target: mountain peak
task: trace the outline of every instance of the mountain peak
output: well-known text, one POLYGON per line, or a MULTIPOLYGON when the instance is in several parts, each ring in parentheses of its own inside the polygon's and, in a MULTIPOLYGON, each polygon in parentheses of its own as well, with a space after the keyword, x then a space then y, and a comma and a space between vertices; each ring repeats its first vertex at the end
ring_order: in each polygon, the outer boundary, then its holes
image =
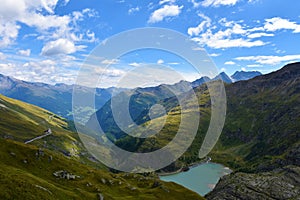
POLYGON ((224 72, 222 72, 212 80, 221 80, 226 83, 232 83, 232 79, 224 72))
POLYGON ((263 75, 262 74, 262 73, 258 71, 236 71, 231 77, 234 82, 238 81, 251 79, 257 76, 263 75))

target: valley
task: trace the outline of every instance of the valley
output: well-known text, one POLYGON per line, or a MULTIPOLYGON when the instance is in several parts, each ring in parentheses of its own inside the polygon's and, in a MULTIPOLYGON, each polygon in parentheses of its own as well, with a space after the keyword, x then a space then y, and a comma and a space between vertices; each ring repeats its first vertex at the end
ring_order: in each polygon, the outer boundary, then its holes
MULTIPOLYGON (((97 112, 92 115, 87 124, 88 128, 91 120, 98 120, 110 140, 123 149, 132 152, 146 153, 157 150, 168 144, 174 137, 178 130, 182 115, 186 116, 191 123, 198 123, 197 135, 188 150, 177 160, 170 165, 154 173, 140 174, 120 173, 108 168, 96 160, 86 149, 80 140, 79 134, 86 134, 76 132, 73 122, 60 116, 61 111, 54 113, 31 104, 40 104, 35 101, 48 101, 37 99, 30 104, 0 95, 1 179, 2 199, 22 199, 22 195, 32 198, 31 194, 36 194, 35 198, 60 199, 95 199, 99 198, 114 199, 203 199, 198 194, 172 182, 162 182, 156 173, 170 173, 205 161, 207 158, 199 158, 198 154, 210 122, 211 112, 211 101, 208 89, 204 81, 199 79, 192 83, 198 102, 191 101, 189 92, 181 94, 188 109, 183 113, 177 99, 167 88, 180 92, 187 82, 181 82, 167 87, 163 85, 148 88, 120 91, 114 98, 131 95, 130 104, 130 111, 135 123, 142 126, 147 126, 151 120, 150 130, 154 130, 165 120, 163 128, 156 134, 145 139, 129 136, 118 127, 114 120, 109 98, 97 112), (154 115, 151 119, 148 114, 149 110, 154 104, 159 104, 165 107, 167 113, 154 115), (198 108, 201 116, 199 122, 193 121, 193 112, 198 108), (62 178, 52 175, 57 172, 65 174, 62 178), (45 130, 51 129, 51 134, 44 136, 45 130), (69 180, 64 177, 72 177, 76 180, 69 180)), ((292 63, 275 72, 250 78, 237 73, 235 77, 239 77, 242 81, 230 82, 226 83, 224 75, 220 74, 219 79, 225 82, 225 87, 227 99, 227 114, 225 124, 221 135, 215 147, 208 155, 214 162, 222 164, 233 170, 232 174, 222 177, 213 190, 204 197, 208 199, 283 199, 287 198, 294 199, 299 198, 300 136, 299 132, 300 106, 300 77, 300 63, 292 63)), ((191 127, 185 126, 182 130, 187 133, 191 127)), ((139 128, 134 131, 139 134, 145 134, 139 128)), ((38 88, 43 93, 49 89, 38 88)), ((213 83, 216 79, 204 79, 213 83)), ((86 138, 94 135, 85 135, 86 138)))

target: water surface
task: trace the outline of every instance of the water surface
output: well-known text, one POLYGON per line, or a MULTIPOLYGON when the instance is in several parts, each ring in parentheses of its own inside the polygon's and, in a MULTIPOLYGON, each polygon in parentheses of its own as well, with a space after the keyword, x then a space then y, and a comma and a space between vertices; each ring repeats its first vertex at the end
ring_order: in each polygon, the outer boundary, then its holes
POLYGON ((175 182, 198 193, 202 196, 203 196, 209 192, 213 189, 220 178, 221 177, 225 175, 230 173, 232 171, 228 168, 223 166, 224 165, 213 163, 205 163, 190 169, 189 171, 171 175, 165 176, 161 176, 160 179, 164 181, 171 182, 169 181, 175 182))

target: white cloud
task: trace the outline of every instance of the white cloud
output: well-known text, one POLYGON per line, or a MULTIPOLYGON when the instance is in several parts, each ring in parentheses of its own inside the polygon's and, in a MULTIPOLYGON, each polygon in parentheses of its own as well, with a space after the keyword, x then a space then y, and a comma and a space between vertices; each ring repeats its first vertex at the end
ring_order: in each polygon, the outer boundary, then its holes
MULTIPOLYGON (((90 40, 84 32, 86 31, 79 28, 77 22, 81 21, 85 16, 91 17, 95 15, 95 11, 89 9, 85 9, 80 12, 74 12, 68 15, 56 15, 54 11, 58 4, 59 0, 43 0, 39 1, 33 0, 2 0, 0 8, 0 49, 12 45, 16 41, 19 31, 24 24, 35 29, 38 34, 37 39, 46 41, 63 38, 70 40, 76 41, 80 41, 89 42, 90 40), (83 33, 79 32, 83 31, 83 33), (72 39, 74 38, 78 40, 72 39)), ((64 0, 64 2, 60 2, 65 5, 68 3, 68 0, 64 0)))
POLYGON ((275 65, 279 64, 283 62, 288 62, 298 60, 300 59, 300 55, 287 55, 283 56, 251 56, 239 57, 235 58, 236 60, 243 61, 253 61, 258 64, 265 65, 275 65))
POLYGON ((227 21, 226 17, 218 21, 218 26, 215 25, 209 17, 202 15, 198 15, 204 19, 197 27, 192 27, 188 28, 188 34, 193 37, 192 39, 201 45, 216 49, 220 48, 224 49, 226 48, 241 47, 248 47, 246 48, 263 46, 269 43, 258 38, 267 37, 273 37, 275 36, 274 32, 278 30, 291 30, 295 33, 300 33, 300 25, 287 19, 276 17, 270 19, 266 19, 264 24, 260 26, 256 27, 250 27, 245 25, 243 21, 227 21))
POLYGON ((247 37, 252 39, 256 38, 265 37, 273 37, 274 35, 275 34, 267 33, 260 32, 258 33, 254 33, 247 35, 247 37))
POLYGON ((30 56, 31 52, 31 50, 29 49, 25 50, 20 50, 19 49, 18 54, 25 56, 30 56))
POLYGON ((16 65, 12 63, 0 63, 0 73, 7 75, 11 75, 10 74, 15 72, 16 65))
POLYGON ((219 20, 218 24, 222 26, 220 28, 217 32, 215 27, 211 26, 211 21, 210 18, 206 17, 207 24, 210 24, 208 27, 203 26, 199 29, 188 29, 189 34, 192 35, 199 36, 191 39, 203 46, 205 45, 211 48, 216 48, 214 49, 222 48, 245 47, 249 48, 251 47, 262 46, 266 44, 266 43, 260 40, 252 40, 246 37, 248 35, 254 30, 252 29, 248 29, 242 26, 240 22, 228 21, 224 18, 219 20), (205 31, 204 28, 208 28, 205 31), (223 28, 224 26, 225 30, 223 28))
POLYGON ((107 65, 111 65, 116 64, 120 61, 117 59, 106 59, 101 62, 101 63, 107 65))
POLYGON ((128 65, 133 67, 137 67, 141 66, 141 63, 140 63, 132 62, 134 63, 129 63, 128 65))
POLYGON ((279 17, 275 17, 273 18, 264 20, 266 21, 264 28, 267 31, 273 32, 279 30, 285 29, 289 30, 293 30, 294 33, 300 33, 300 24, 298 24, 287 19, 283 19, 279 17))
POLYGON ((140 7, 133 7, 135 8, 130 8, 128 11, 129 16, 130 15, 134 13, 135 12, 136 12, 140 11, 140 7))
POLYGON ((190 0, 188 1, 192 3, 194 8, 196 8, 200 6, 201 4, 202 3, 195 1, 197 0, 190 0))
POLYGON ((240 39, 223 38, 219 38, 214 35, 210 33, 207 34, 209 35, 204 35, 204 37, 200 38, 194 38, 192 39, 200 44, 205 45, 206 45, 211 48, 217 49, 222 48, 244 47, 250 48, 251 47, 262 46, 267 44, 260 40, 252 41, 248 39, 238 38, 240 39))
POLYGON ((201 47, 195 47, 191 49, 194 51, 206 51, 205 48, 201 47))
POLYGON ((65 59, 62 57, 60 57, 55 60, 50 59, 42 60, 33 60, 24 64, 18 63, 20 64, 6 64, 6 66, 0 66, 0 73, 5 72, 5 74, 22 80, 33 82, 41 82, 50 84, 59 83, 74 84, 77 74, 77 70, 70 70, 70 66, 75 67, 73 66, 80 65, 73 62, 69 62, 69 67, 62 67, 60 59, 65 59))
POLYGON ((51 28, 66 29, 68 26, 71 20, 72 19, 68 16, 64 16, 48 15, 45 16, 39 13, 26 13, 21 16, 19 20, 19 21, 26 24, 27 25, 32 27, 36 27, 40 30, 42 31, 47 30, 51 28))
POLYGON ((119 77, 125 74, 125 72, 121 70, 117 69, 107 69, 99 67, 95 67, 94 70, 94 71, 96 75, 100 75, 112 78, 113 77, 119 77))
POLYGON ((216 57, 220 56, 220 54, 213 53, 208 55, 211 57, 216 57))
POLYGON ((164 60, 160 59, 157 61, 157 64, 163 64, 164 62, 164 60))
POLYGON ((244 67, 241 68, 242 71, 246 71, 246 68, 244 67))
POLYGON ((211 24, 211 19, 208 17, 202 14, 199 14, 200 17, 204 19, 197 27, 190 27, 188 30, 188 34, 191 36, 195 35, 199 35, 199 33, 201 33, 204 29, 205 28, 209 27, 211 24))
POLYGON ((252 68, 257 68, 262 67, 262 65, 256 64, 251 64, 247 65, 247 67, 252 68))
POLYGON ((221 72, 225 72, 226 70, 226 68, 221 68, 221 72))
POLYGON ((223 64, 227 65, 235 65, 236 63, 232 61, 228 61, 223 64))
POLYGON ((175 17, 179 15, 183 6, 173 5, 165 5, 157 10, 156 10, 152 13, 148 21, 148 23, 156 23, 162 21, 167 17, 175 17))
POLYGON ((167 64, 172 65, 179 65, 181 63, 177 62, 170 62, 167 64))
POLYGON ((0 52, 0 60, 5 60, 6 59, 6 55, 4 53, 0 52))
POLYGON ((171 3, 171 4, 176 2, 176 0, 160 0, 159 5, 161 5, 167 3, 171 3))
POLYGON ((223 5, 228 6, 232 6, 236 4, 239 0, 205 0, 201 2, 201 5, 205 7, 213 6, 214 7, 222 6, 223 5))
POLYGON ((73 42, 66 39, 57 39, 59 40, 52 41, 47 43, 42 49, 42 50, 41 54, 46 56, 50 56, 62 54, 71 54, 77 51, 77 48, 73 42))
MULTIPOLYGON (((18 36, 18 32, 20 28, 21 27, 14 22, 10 22, 2 21, 0 17, 0 48, 3 48, 8 46, 12 44, 18 36)), ((1 12, 0 15, 1 17, 1 12)))
POLYGON ((54 73, 56 69, 56 62, 55 62, 52 60, 41 60, 43 61, 35 62, 29 62, 24 64, 23 67, 30 71, 35 72, 35 74, 45 75, 45 74, 49 75, 54 73))

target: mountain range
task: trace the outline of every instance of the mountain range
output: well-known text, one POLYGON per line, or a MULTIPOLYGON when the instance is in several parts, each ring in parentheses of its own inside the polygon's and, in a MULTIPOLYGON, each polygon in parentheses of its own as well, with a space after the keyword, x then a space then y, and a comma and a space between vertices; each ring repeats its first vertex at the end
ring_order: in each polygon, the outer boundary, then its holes
MULTIPOLYGON (((59 84, 51 85, 43 83, 28 82, 16 79, 11 77, 5 76, 0 74, 0 93, 6 96, 39 106, 48 110, 67 119, 72 119, 72 99, 73 89, 74 85, 59 84)), ((95 94, 95 108, 97 109, 101 108, 104 103, 111 98, 113 92, 118 93, 118 91, 122 91, 125 89, 119 88, 106 88, 108 89, 98 88, 94 89, 82 86, 76 86, 83 94, 90 90, 94 90, 95 94)), ((84 107, 80 108, 76 108, 82 110, 82 116, 87 116, 91 115, 95 111, 89 107, 84 107)))
MULTIPOLYGON (((62 83, 53 85, 42 83, 30 82, 19 80, 8 76, 0 75, 0 94, 29 103, 33 104, 46 109, 67 119, 72 119, 72 97, 74 85, 67 85, 62 83)), ((115 95, 127 89, 122 88, 90 88, 82 86, 75 86, 84 94, 88 91, 95 90, 95 109, 98 110, 111 98, 113 91, 115 95)), ((84 123, 88 120, 89 116, 94 113, 94 109, 87 105, 82 106, 84 107, 77 108, 81 114, 82 117, 81 122, 84 123)), ((248 74, 247 79, 252 78, 260 74, 256 72, 239 72, 242 74, 248 74)), ((193 87, 195 87, 203 83, 205 79, 201 78, 191 83, 193 87)), ((229 83, 232 79, 228 77, 225 73, 221 73, 221 77, 225 82, 229 83)), ((235 80, 236 81, 240 80, 238 76, 235 80)), ((239 77, 247 77, 242 75, 239 77)), ((207 76, 206 79, 210 79, 207 76)))

